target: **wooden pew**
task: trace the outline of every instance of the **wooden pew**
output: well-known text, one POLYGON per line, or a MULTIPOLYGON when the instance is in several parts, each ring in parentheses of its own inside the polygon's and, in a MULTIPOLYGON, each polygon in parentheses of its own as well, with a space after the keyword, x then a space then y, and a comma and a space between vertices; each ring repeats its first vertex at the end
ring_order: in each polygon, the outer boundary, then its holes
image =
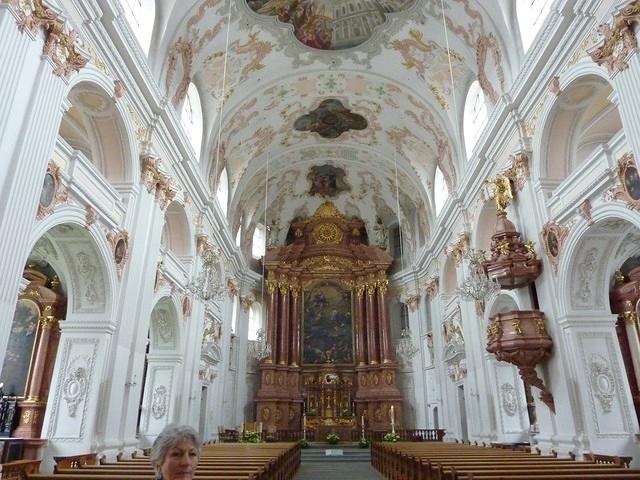
POLYGON ((599 456, 586 456, 585 461, 577 461, 573 458, 567 459, 558 459, 553 456, 535 455, 517 448, 507 450, 479 447, 467 444, 427 444, 400 442, 393 444, 375 443, 372 447, 372 465, 389 480, 452 480, 473 478, 491 480, 502 478, 525 480, 537 478, 548 479, 552 478, 561 479, 580 478, 584 479, 609 478, 617 480, 631 478, 640 479, 640 470, 630 470, 623 467, 629 466, 630 458, 599 456))
MULTIPOLYGON (((218 445, 205 445, 194 476, 195 480, 291 480, 300 465, 300 447, 298 443, 273 443, 268 445, 262 444, 238 444, 222 447, 218 445)), ((4 471, 9 473, 6 478, 25 480, 150 480, 155 476, 148 457, 136 455, 130 460, 124 460, 121 455, 116 462, 97 461, 96 453, 53 458, 56 462, 54 475, 39 474, 40 461, 23 461, 5 465, 4 471)))

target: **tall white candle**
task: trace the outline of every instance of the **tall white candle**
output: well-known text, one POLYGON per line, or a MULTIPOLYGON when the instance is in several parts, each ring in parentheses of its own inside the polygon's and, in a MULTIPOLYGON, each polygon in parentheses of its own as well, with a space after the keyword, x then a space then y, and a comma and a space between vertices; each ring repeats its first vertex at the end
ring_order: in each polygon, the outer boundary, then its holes
POLYGON ((394 416, 394 406, 392 405, 390 409, 390 415, 391 423, 394 424, 395 417, 394 416))
POLYGON ((365 425, 364 416, 363 414, 361 417, 361 425, 363 429, 365 425))

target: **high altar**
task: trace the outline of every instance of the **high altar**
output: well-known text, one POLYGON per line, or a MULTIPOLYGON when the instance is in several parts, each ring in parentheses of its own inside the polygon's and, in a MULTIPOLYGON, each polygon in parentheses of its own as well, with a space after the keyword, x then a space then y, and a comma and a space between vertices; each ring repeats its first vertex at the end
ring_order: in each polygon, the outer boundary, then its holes
POLYGON ((396 384, 397 369, 390 337, 390 326, 387 272, 393 260, 383 249, 368 245, 365 224, 361 219, 346 219, 331 202, 325 202, 309 219, 298 219, 292 223, 285 246, 268 248, 264 259, 268 294, 267 337, 273 353, 260 364, 261 384, 256 396, 257 418, 269 430, 299 430, 302 426, 302 415, 306 412, 307 430, 314 430, 320 439, 333 430, 343 438, 349 438, 351 431, 360 429, 363 416, 366 429, 390 431, 391 406, 394 406, 396 426, 402 422, 402 398, 396 384))

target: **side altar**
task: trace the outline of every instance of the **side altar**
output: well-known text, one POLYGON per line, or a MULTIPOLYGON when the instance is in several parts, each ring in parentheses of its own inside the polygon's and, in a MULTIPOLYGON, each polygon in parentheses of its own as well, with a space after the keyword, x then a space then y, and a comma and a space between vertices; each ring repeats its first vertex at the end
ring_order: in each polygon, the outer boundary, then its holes
POLYGON ((260 387, 256 395, 257 420, 270 430, 301 430, 302 416, 306 413, 307 429, 316 431, 319 439, 334 431, 344 438, 348 433, 361 427, 361 418, 365 418, 365 428, 373 430, 390 430, 391 410, 393 405, 397 427, 402 425, 402 396, 396 384, 397 366, 390 337, 390 326, 387 272, 393 260, 383 249, 368 245, 366 227, 361 219, 344 217, 330 201, 320 206, 312 217, 291 222, 287 245, 268 248, 264 260, 267 279, 267 339, 272 348, 271 355, 260 363, 260 387))

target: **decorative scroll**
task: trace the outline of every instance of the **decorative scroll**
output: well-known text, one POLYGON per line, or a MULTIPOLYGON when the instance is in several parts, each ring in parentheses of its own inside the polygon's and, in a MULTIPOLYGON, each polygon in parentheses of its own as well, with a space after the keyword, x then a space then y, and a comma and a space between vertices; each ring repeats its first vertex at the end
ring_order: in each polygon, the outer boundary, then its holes
POLYGON ((469 250, 469 237, 467 233, 460 233, 457 240, 447 248, 445 250, 445 254, 452 257, 457 267, 460 263, 469 250))
POLYGON ((77 412, 78 405, 84 400, 87 393, 90 361, 89 357, 80 356, 73 359, 67 369, 62 387, 63 393, 63 397, 67 405, 68 413, 69 417, 75 417, 77 412))
POLYGON ((127 231, 123 230, 124 231, 110 232, 107 235, 107 240, 112 249, 114 262, 116 267, 116 271, 119 279, 121 279, 123 271, 128 259, 129 241, 129 235, 127 231))
POLYGON ((598 27, 598 33, 603 37, 603 41, 601 45, 592 49, 588 52, 594 62, 607 68, 608 73, 612 75, 627 68, 627 60, 629 56, 637 47, 637 39, 634 31, 640 19, 640 0, 634 0, 627 6, 618 11, 614 16, 612 24, 604 23, 598 27))

